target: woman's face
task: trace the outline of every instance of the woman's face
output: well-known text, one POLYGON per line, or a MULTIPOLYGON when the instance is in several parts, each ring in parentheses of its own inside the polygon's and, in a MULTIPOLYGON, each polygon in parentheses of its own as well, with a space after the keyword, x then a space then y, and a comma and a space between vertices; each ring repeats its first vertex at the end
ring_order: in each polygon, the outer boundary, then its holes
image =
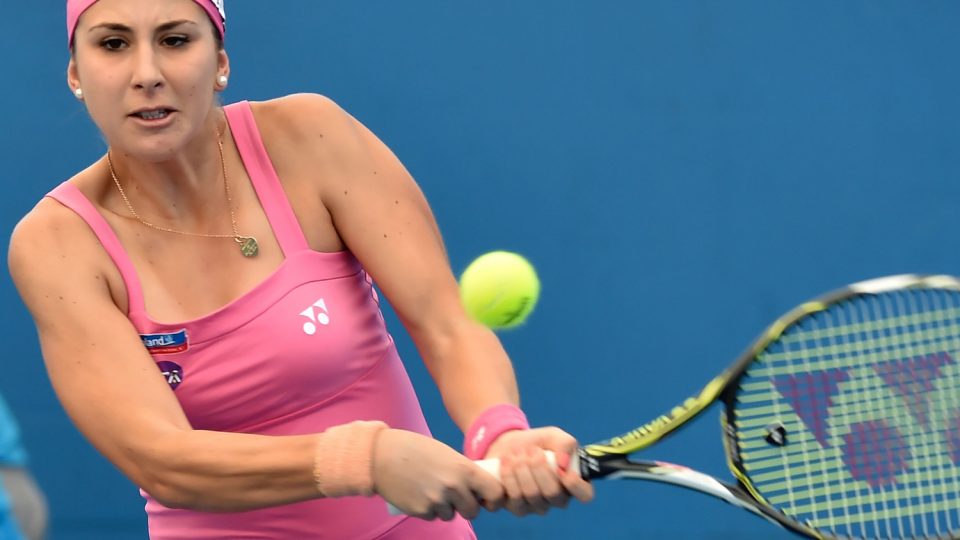
POLYGON ((74 35, 74 51, 68 67, 68 82, 72 89, 81 88, 90 115, 111 146, 144 159, 155 161, 163 160, 181 149, 203 129, 213 129, 206 122, 213 105, 219 77, 229 73, 227 54, 218 46, 216 31, 202 8, 192 0, 98 0, 81 16, 74 35))

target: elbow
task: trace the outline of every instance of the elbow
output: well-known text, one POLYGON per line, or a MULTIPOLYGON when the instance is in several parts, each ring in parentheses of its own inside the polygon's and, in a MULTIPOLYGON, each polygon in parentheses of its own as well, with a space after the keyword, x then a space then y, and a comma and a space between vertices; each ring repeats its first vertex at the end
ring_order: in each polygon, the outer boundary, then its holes
POLYGON ((203 510, 202 497, 183 483, 178 481, 176 473, 169 474, 165 471, 153 470, 151 471, 142 471, 135 483, 152 498, 166 508, 193 510, 203 510))
POLYGON ((444 357, 461 342, 472 339, 472 333, 484 330, 479 325, 465 315, 462 311, 443 310, 427 304, 418 307, 416 317, 407 317, 402 314, 397 313, 403 325, 421 353, 431 357, 444 357))
POLYGON ((115 461, 130 480, 154 500, 166 508, 208 512, 229 512, 247 510, 252 508, 248 490, 223 489, 224 482, 236 479, 234 469, 225 469, 221 461, 215 458, 204 444, 199 444, 195 431, 184 431, 165 437, 156 437, 152 444, 133 449, 115 461))
POLYGON ((203 511, 207 510, 214 502, 209 491, 210 482, 200 473, 209 470, 209 462, 197 463, 194 457, 203 452, 191 443, 194 431, 179 431, 152 437, 150 444, 132 445, 126 447, 126 451, 112 456, 114 462, 132 482, 154 500, 167 508, 203 511))
POLYGON ((127 469, 128 477, 141 489, 153 499, 166 508, 205 511, 210 505, 209 494, 205 495, 201 487, 204 482, 198 482, 197 476, 188 472, 194 468, 175 457, 171 458, 170 452, 144 452, 128 462, 134 466, 127 469))
POLYGON ((214 487, 215 485, 194 475, 168 468, 153 469, 150 473, 142 475, 137 485, 153 499, 165 508, 206 512, 234 512, 252 510, 260 507, 236 493, 214 487))

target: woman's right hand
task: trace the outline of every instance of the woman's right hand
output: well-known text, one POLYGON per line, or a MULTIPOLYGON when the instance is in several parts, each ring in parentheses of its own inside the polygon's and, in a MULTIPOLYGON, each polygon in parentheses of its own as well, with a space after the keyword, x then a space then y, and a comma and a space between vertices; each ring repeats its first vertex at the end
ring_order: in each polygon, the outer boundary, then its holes
POLYGON ((460 453, 439 441, 413 432, 389 428, 379 434, 374 450, 372 467, 375 491, 390 503, 406 514, 427 520, 438 519, 449 521, 458 513, 466 519, 472 519, 478 515, 481 505, 492 512, 502 507, 505 491, 499 481, 460 453))

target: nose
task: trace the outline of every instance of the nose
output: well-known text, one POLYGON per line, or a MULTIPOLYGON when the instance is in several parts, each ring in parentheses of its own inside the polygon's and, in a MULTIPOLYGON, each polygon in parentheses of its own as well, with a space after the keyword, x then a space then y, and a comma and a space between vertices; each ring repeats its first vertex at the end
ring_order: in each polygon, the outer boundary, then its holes
POLYGON ((137 48, 137 52, 134 56, 134 64, 132 73, 131 84, 134 89, 150 92, 162 88, 164 84, 164 80, 162 72, 158 63, 159 60, 153 47, 148 44, 145 44, 137 48))

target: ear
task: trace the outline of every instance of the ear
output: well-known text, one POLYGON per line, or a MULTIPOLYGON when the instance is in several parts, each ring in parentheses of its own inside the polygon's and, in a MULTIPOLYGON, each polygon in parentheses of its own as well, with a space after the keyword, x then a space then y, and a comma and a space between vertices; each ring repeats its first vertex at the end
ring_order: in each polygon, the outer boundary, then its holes
MULTIPOLYGON (((225 50, 220 49, 217 54, 217 73, 216 78, 219 80, 221 76, 229 78, 230 74, 230 65, 229 58, 225 50)), ((222 89, 218 82, 217 84, 218 88, 222 89)))
POLYGON ((71 93, 75 93, 77 89, 81 88, 81 84, 79 78, 77 66, 75 59, 71 54, 71 56, 66 73, 67 83, 70 89, 71 93))

